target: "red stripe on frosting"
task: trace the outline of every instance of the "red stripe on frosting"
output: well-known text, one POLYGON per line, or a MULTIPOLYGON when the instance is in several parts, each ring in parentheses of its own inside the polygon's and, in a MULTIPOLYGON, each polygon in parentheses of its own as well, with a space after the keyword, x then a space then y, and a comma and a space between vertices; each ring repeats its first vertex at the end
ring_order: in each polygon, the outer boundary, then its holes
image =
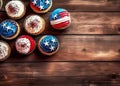
POLYGON ((60 12, 60 17, 70 16, 68 15, 70 14, 66 11, 62 11, 64 12, 60 12))
POLYGON ((40 11, 41 9, 37 7, 31 2, 30 4, 31 8, 37 11, 40 11))
POLYGON ((66 21, 64 22, 52 25, 54 29, 55 28, 59 28, 57 29, 63 28, 70 24, 70 21, 66 21))

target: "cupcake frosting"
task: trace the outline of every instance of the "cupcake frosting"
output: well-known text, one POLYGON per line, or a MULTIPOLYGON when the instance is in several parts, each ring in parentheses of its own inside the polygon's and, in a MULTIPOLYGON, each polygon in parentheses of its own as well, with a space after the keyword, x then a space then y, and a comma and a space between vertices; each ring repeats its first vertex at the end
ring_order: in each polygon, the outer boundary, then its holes
POLYGON ((26 54, 31 53, 29 52, 33 51, 34 48, 35 50, 35 45, 36 45, 34 40, 29 36, 25 35, 21 35, 23 36, 20 36, 17 40, 15 44, 16 45, 16 49, 19 53, 26 54))
POLYGON ((21 53, 28 53, 30 50, 31 43, 30 43, 29 39, 25 38, 21 38, 17 40, 16 45, 16 49, 21 53))
POLYGON ((1 41, 0 42, 0 59, 3 59, 8 56, 9 52, 9 48, 7 44, 1 41))
POLYGON ((43 25, 41 17, 37 15, 32 15, 28 17, 27 17, 25 21, 25 28, 27 31, 28 32, 32 34, 32 33, 35 34, 33 33, 38 33, 42 28, 42 23, 43 25))
POLYGON ((31 3, 30 4, 34 7, 39 10, 47 10, 45 9, 49 8, 50 4, 51 6, 52 0, 31 0, 31 3))
POLYGON ((0 25, 0 34, 5 37, 10 37, 14 35, 17 31, 17 27, 18 28, 16 24, 16 22, 9 20, 4 20, 0 25))
POLYGON ((62 28, 63 28, 69 25, 71 21, 70 14, 67 10, 61 8, 57 8, 59 9, 54 10, 50 16, 50 21, 51 25, 55 28, 59 28, 57 29, 62 28))
POLYGON ((41 49, 45 52, 50 53, 51 53, 57 50, 58 46, 58 42, 57 38, 51 35, 47 35, 45 36, 40 40, 40 44, 39 44, 41 49))
POLYGON ((17 17, 22 15, 25 9, 25 7, 23 3, 20 1, 15 0, 8 2, 6 6, 5 7, 7 14, 12 17, 17 17))

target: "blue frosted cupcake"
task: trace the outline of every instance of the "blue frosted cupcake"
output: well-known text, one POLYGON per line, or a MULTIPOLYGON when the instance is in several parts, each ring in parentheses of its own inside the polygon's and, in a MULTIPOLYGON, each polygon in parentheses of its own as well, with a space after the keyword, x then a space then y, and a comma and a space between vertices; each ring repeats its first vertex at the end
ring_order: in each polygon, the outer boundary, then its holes
POLYGON ((58 51, 59 47, 59 43, 58 39, 54 36, 50 35, 47 35, 43 36, 43 37, 39 39, 38 46, 39 51, 43 54, 46 55, 52 55, 56 53, 58 51))
POLYGON ((19 34, 20 32, 20 27, 18 23, 14 21, 9 19, 10 20, 5 20, 1 23, 0 24, 0 34, 2 38, 9 40, 16 38, 19 34))

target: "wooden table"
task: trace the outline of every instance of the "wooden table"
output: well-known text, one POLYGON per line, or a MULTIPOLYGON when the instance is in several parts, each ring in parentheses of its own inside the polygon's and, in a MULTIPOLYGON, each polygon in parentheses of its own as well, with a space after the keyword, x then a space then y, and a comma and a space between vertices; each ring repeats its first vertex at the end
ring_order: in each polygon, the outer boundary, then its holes
MULTIPOLYGON (((7 41, 10 45, 12 48, 12 53, 9 59, 8 59, 4 62, 0 63, 0 86, 60 86, 58 85, 67 86, 113 86, 120 85, 120 62, 119 64, 120 58, 120 14, 120 0, 53 0, 53 6, 49 13, 43 14, 38 14, 41 16, 45 19, 47 24, 46 29, 41 35, 37 36, 33 36, 37 43, 37 39, 41 36, 45 34, 51 34, 55 35, 59 39, 61 47, 60 48, 59 52, 53 56, 49 57, 44 56, 38 52, 37 47, 33 54, 27 56, 23 56, 17 53, 15 49, 14 44, 15 40, 9 41, 7 41), (72 21, 72 25, 67 29, 63 31, 59 31, 52 29, 49 23, 49 16, 52 11, 59 7, 64 8, 71 12, 72 21)), ((21 34, 27 34, 24 30, 23 26, 23 22, 27 15, 33 14, 37 14, 30 9, 29 4, 29 0, 21 0, 24 1, 27 7, 27 12, 25 16, 21 19, 16 21, 21 25, 21 30, 22 28, 21 34)), ((0 22, 4 20, 4 19, 8 19, 8 17, 5 12, 4 8, 5 4, 10 0, 2 0, 4 1, 4 5, 1 11, 0 12, 0 22)), ((5 40, 1 38, 0 38, 0 39, 5 40)))

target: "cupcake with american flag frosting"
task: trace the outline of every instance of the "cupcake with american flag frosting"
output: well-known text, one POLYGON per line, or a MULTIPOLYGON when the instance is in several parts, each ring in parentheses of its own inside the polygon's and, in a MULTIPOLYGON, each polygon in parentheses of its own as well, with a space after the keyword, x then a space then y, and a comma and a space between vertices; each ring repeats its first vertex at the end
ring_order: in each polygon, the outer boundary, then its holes
POLYGON ((18 23, 16 21, 9 19, 5 20, 4 21, 0 23, 0 34, 2 38, 9 40, 11 40, 15 38, 19 35, 20 31, 20 27, 18 23))
POLYGON ((46 35, 42 37, 39 39, 38 46, 38 48, 39 50, 42 54, 47 55, 49 56, 54 54, 57 53, 58 49, 59 51, 59 43, 58 39, 54 36, 50 35, 46 35))
POLYGON ((30 2, 30 6, 34 12, 39 13, 45 13, 49 11, 52 6, 52 0, 31 0, 30 2))
POLYGON ((58 8, 52 12, 50 16, 50 23, 53 28, 58 30, 65 29, 70 26, 71 22, 71 19, 70 14, 66 9, 60 8, 58 8))

